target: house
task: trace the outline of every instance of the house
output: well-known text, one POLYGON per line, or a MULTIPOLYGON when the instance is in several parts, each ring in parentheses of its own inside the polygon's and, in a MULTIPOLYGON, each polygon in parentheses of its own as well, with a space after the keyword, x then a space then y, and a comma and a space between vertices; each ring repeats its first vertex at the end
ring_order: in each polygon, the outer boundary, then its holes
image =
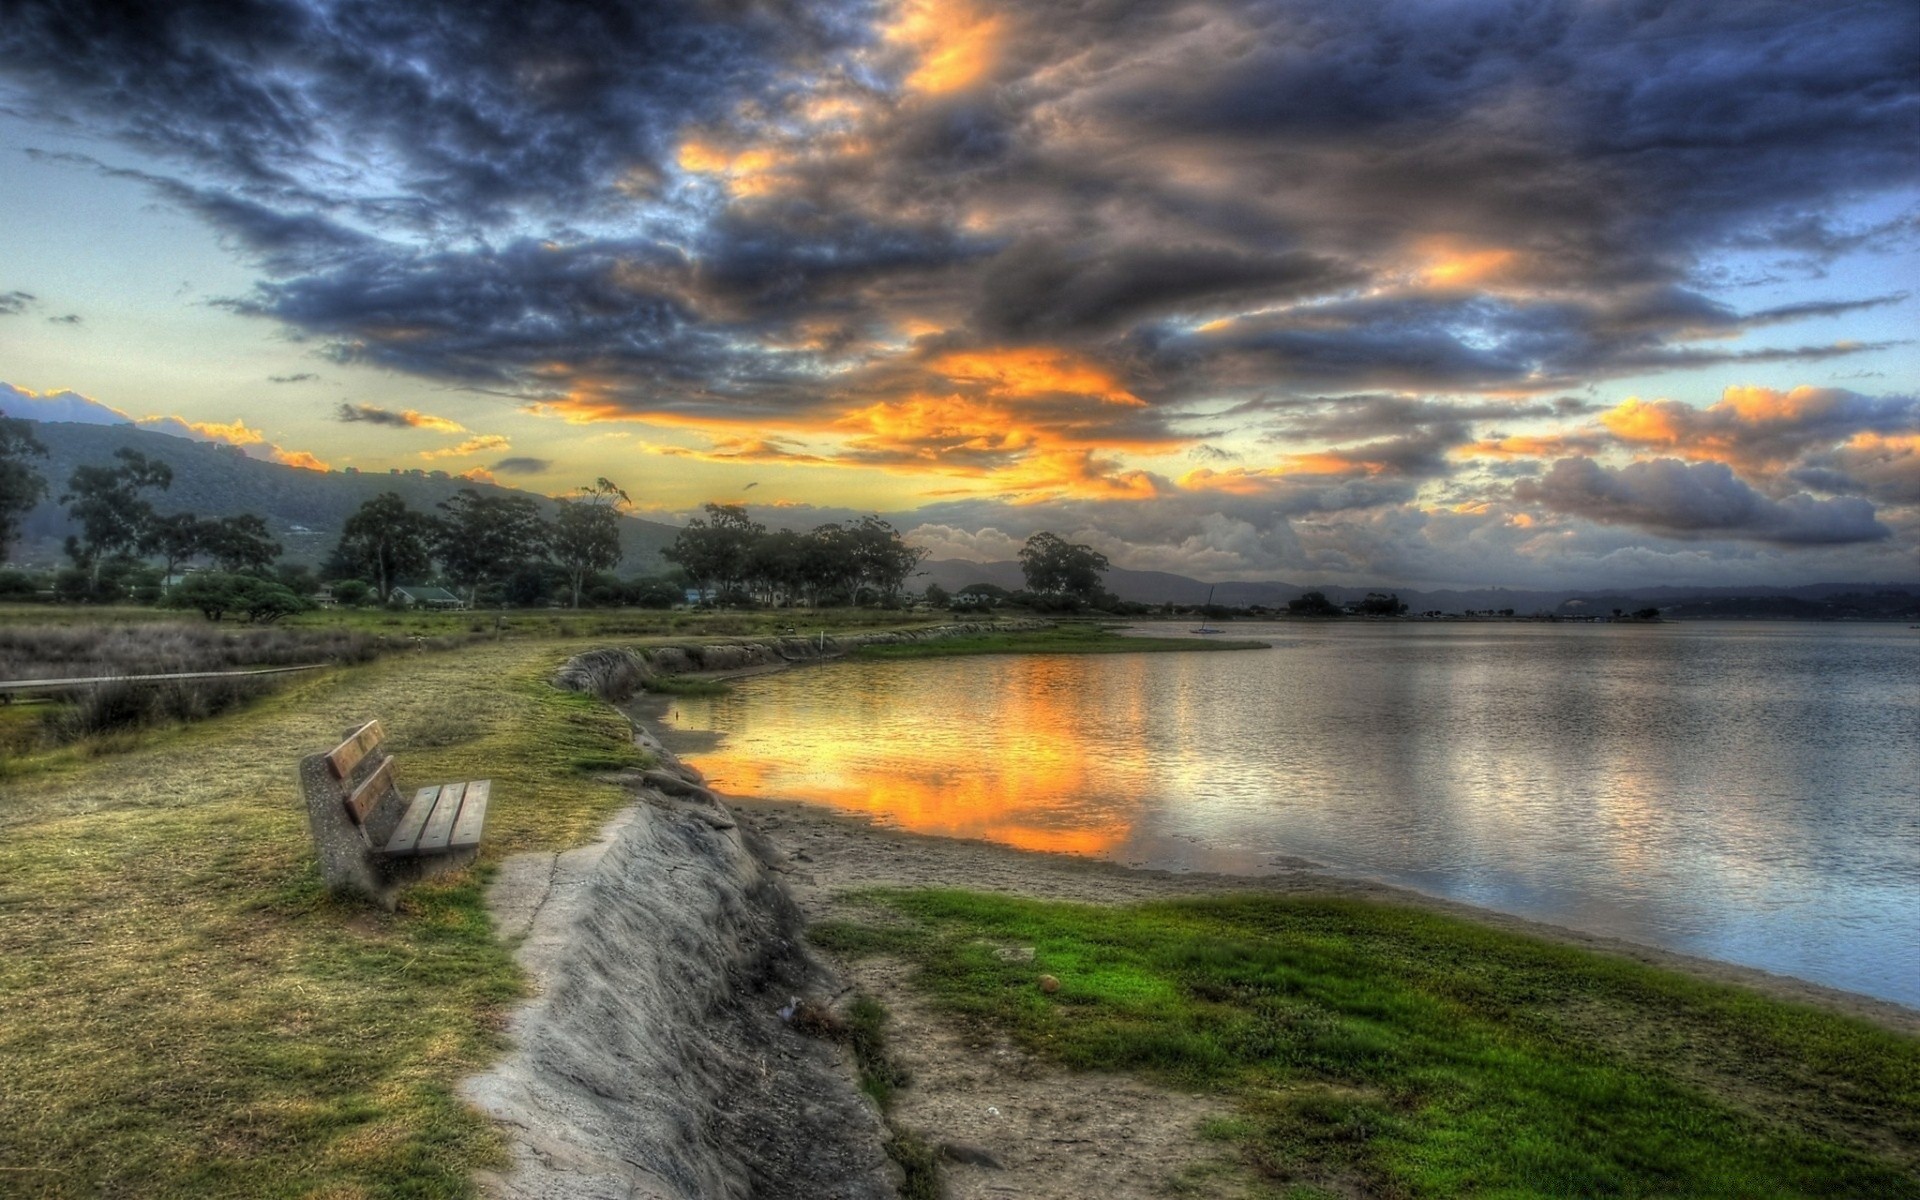
POLYGON ((464 609, 469 606, 459 596, 443 588, 430 586, 405 585, 392 588, 391 597, 407 607, 440 610, 451 610, 464 609))

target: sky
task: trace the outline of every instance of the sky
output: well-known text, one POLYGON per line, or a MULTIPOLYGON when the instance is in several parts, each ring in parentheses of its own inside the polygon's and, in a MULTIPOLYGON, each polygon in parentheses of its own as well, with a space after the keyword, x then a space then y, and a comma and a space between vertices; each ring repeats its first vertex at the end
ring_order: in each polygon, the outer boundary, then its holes
POLYGON ((606 475, 647 515, 676 521, 717 500, 797 528, 877 510, 939 558, 1007 559, 1040 528, 1099 547, 1117 565, 1216 579, 1530 587, 1917 580, 1920 569, 1920 9, 1908 0, 1820 5, 1752 0, 1297 0, 570 3, 559 0, 18 3, 0 31, 0 412, 43 420, 131 421, 309 469, 435 469, 554 494, 606 475))

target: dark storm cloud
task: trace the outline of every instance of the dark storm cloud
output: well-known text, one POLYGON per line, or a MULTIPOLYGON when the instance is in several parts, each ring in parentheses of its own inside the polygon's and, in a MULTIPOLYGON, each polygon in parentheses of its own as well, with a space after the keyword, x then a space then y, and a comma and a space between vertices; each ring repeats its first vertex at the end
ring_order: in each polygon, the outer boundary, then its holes
POLYGON ((24 84, 40 111, 85 122, 154 154, 186 160, 235 184, 272 189, 297 188, 366 202, 360 211, 439 225, 497 221, 519 207, 573 216, 605 206, 621 186, 659 178, 673 134, 683 122, 765 89, 777 64, 820 54, 851 36, 843 13, 830 5, 770 3, 590 3, 583 0, 490 0, 461 4, 374 0, 244 0, 188 3, 29 3, 12 5, 0 39, 0 65, 24 84))
POLYGON ((1725 463, 1654 459, 1609 469, 1586 457, 1557 460, 1540 478, 1515 483, 1515 498, 1606 525, 1628 525, 1674 536, 1728 536, 1782 544, 1837 544, 1883 540, 1892 532, 1877 520, 1871 503, 1851 497, 1820 499, 1801 493, 1773 501, 1739 479, 1725 463))
POLYGON ((515 474, 528 475, 541 473, 550 469, 554 464, 553 460, 529 456, 516 456, 503 459, 492 465, 491 470, 499 474, 515 474))

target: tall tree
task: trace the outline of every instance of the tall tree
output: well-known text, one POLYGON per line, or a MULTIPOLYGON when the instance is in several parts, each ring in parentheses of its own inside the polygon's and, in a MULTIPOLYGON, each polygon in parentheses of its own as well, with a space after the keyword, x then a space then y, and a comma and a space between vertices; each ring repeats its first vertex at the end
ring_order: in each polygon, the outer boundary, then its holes
POLYGON ((1050 532, 1043 531, 1030 536, 1018 554, 1028 590, 1045 596, 1067 598, 1083 602, 1092 602, 1102 589, 1102 573, 1110 567, 1107 557, 1088 546, 1069 542, 1050 532))
POLYGON ((767 532, 764 526, 751 520, 744 506, 708 503, 704 507, 706 517, 693 519, 661 554, 684 569, 697 586, 725 591, 739 586, 746 578, 750 554, 755 541, 767 532))
POLYGON ((482 586, 504 579, 540 557, 550 535, 532 498, 513 495, 485 495, 468 487, 437 506, 446 514, 436 524, 435 552, 449 581, 466 589, 471 604, 482 586))
POLYGON ((189 511, 156 517, 150 522, 139 545, 139 551, 144 555, 161 557, 165 564, 164 578, 171 578, 177 569, 206 551, 213 523, 202 520, 189 511))
POLYGON ((46 494, 46 479, 25 462, 30 457, 46 457, 49 451, 33 434, 31 422, 18 418, 9 418, 0 413, 0 562, 6 562, 19 535, 21 518, 46 494))
POLYGON ((282 546, 272 539, 268 526, 262 518, 253 514, 244 514, 208 522, 202 547, 222 572, 264 575, 282 552, 282 546))
POLYGON ((60 500, 82 528, 80 534, 67 537, 65 551, 78 567, 88 570, 91 578, 97 579, 102 558, 136 553, 154 518, 152 507, 140 494, 147 489, 166 490, 173 480, 170 466, 125 447, 114 453, 119 466, 82 465, 74 471, 60 500))
POLYGON ((621 561, 620 530, 621 507, 629 502, 627 493, 602 476, 591 487, 584 487, 563 501, 553 524, 550 552, 555 562, 565 570, 571 590, 571 607, 578 609, 584 580, 592 572, 612 570, 621 561))
POLYGON ((333 556, 336 567, 372 583, 382 605, 388 601, 394 587, 412 577, 424 577, 431 569, 435 527, 432 516, 410 509, 398 493, 386 492, 363 503, 347 520, 333 556))

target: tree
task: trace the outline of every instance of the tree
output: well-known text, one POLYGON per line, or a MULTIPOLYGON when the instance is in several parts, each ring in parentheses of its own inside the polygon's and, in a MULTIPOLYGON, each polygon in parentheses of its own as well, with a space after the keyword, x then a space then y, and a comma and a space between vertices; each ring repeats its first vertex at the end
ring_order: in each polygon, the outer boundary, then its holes
POLYGON ((1042 531, 1029 538, 1018 553, 1028 590, 1041 595, 1091 603, 1098 599, 1102 590, 1102 574, 1110 567, 1107 557, 1085 545, 1070 543, 1050 532, 1042 531))
POLYGON ((746 578, 749 558, 754 542, 766 532, 765 526, 751 520, 743 506, 708 503, 703 506, 706 516, 692 520, 662 553, 663 557, 684 569, 698 588, 723 592, 738 587, 746 578))
POLYGON ((273 540, 264 519, 252 513, 214 520, 207 524, 203 545, 205 551, 222 572, 263 575, 283 551, 281 545, 273 540))
POLYGON ((1357 614, 1373 616, 1397 616, 1407 612, 1408 605, 1398 599, 1397 594, 1384 594, 1370 591, 1356 606, 1357 614))
POLYGON ((162 601, 166 606, 199 610, 209 621, 219 622, 228 612, 242 612, 250 623, 270 624, 289 614, 304 611, 309 605, 283 585, 256 575, 204 572, 189 576, 162 601))
POLYGON ((165 564, 164 577, 171 578, 178 568, 206 551, 212 522, 203 521, 192 513, 184 512, 154 517, 144 533, 139 546, 140 554, 161 557, 165 564))
POLYGON ((47 457, 48 450, 34 435, 30 421, 0 415, 0 562, 6 561, 19 534, 21 520, 46 493, 46 479, 26 464, 28 457, 47 457))
POLYGON ((435 527, 431 516, 411 510, 399 494, 388 491, 363 503, 347 520, 329 566, 368 579, 383 606, 389 600, 393 588, 407 579, 425 576, 431 569, 435 527))
POLYGON ((1342 610, 1328 599, 1323 592, 1311 591, 1287 603, 1287 610, 1290 615, 1312 617, 1338 617, 1342 615, 1342 610))
POLYGON ((952 598, 948 592, 936 582, 928 584, 924 591, 924 600, 929 607, 936 608, 944 608, 948 606, 952 598))
POLYGON ((563 501, 552 527, 551 556, 565 570, 571 590, 571 607, 578 609, 583 584, 589 573, 613 570, 621 561, 620 530, 621 506, 629 503, 627 493, 602 476, 590 487, 582 488, 573 496, 563 501))
POLYGON ((446 514, 436 525, 435 551, 450 582, 467 589, 470 604, 482 586, 508 578, 528 564, 538 560, 549 539, 548 528, 532 498, 514 495, 485 495, 468 487, 437 506, 446 514))
POLYGON ((59 498, 71 517, 82 525, 81 534, 66 538, 66 552, 76 565, 97 579, 99 562, 104 558, 137 552, 154 518, 151 506, 139 493, 149 488, 166 490, 173 480, 170 466, 125 447, 114 453, 120 466, 82 465, 69 478, 66 493, 59 498))

